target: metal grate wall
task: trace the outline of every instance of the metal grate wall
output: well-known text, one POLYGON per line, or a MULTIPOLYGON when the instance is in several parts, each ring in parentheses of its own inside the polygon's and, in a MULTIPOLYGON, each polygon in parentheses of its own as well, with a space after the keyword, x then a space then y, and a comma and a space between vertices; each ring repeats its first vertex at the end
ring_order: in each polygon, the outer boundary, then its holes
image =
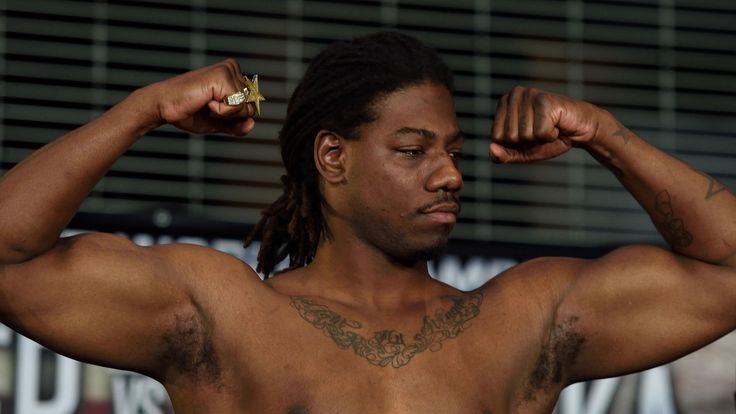
POLYGON ((3 173, 39 146, 94 117, 135 88, 228 57, 236 57, 247 72, 259 74, 267 100, 257 129, 246 139, 185 134, 164 126, 138 142, 113 168, 84 204, 81 211, 147 217, 160 208, 182 213, 194 220, 255 223, 261 210, 280 194, 279 177, 283 173, 275 140, 289 96, 310 58, 331 41, 385 29, 397 29, 415 36, 438 49, 456 73, 456 105, 461 125, 469 136, 463 168, 466 179, 463 216, 454 233, 456 239, 590 246, 657 240, 652 224, 611 175, 580 150, 553 161, 530 165, 492 166, 487 157, 488 138, 496 100, 516 83, 530 85, 583 98, 608 108, 625 124, 654 143, 716 177, 731 188, 736 188, 736 137, 731 126, 736 116, 736 3, 713 0, 454 0, 315 1, 137 0, 0 0, 1 105, 0 160, 3 173))

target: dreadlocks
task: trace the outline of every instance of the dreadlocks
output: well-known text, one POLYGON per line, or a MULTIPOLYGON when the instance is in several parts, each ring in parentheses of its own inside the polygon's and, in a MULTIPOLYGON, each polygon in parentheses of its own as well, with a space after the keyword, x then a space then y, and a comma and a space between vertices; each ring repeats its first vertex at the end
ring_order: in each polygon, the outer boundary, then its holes
POLYGON ((432 83, 444 86, 452 92, 453 88, 451 71, 435 52, 412 37, 394 32, 382 32, 348 41, 338 42, 327 47, 312 60, 304 77, 295 90, 288 104, 286 118, 279 136, 282 158, 287 173, 281 177, 284 192, 272 205, 263 211, 262 217, 246 240, 246 247, 255 239, 261 239, 257 270, 268 276, 277 264, 288 256, 290 260, 289 270, 308 264, 314 257, 320 237, 329 237, 329 231, 322 217, 323 199, 318 186, 318 174, 313 157, 315 137, 320 130, 329 130, 347 139, 358 139, 360 126, 375 120, 374 104, 391 93, 422 83, 432 83))

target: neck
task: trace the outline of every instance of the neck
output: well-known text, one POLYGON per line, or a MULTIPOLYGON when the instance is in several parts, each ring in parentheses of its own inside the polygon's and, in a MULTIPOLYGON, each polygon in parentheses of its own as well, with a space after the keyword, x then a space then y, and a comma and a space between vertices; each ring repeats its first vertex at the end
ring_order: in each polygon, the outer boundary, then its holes
POLYGON ((422 302, 436 289, 436 283, 430 278, 425 261, 409 264, 402 264, 376 249, 356 240, 351 242, 322 240, 316 252, 314 261, 305 269, 324 292, 329 292, 330 296, 340 301, 358 306, 380 309, 394 309, 422 302))

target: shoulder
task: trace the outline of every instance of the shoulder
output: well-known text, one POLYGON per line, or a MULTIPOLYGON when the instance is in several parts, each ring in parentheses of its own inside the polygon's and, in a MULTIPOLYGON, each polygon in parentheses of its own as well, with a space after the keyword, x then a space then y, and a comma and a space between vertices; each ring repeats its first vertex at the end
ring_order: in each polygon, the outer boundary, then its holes
POLYGON ((232 255, 209 247, 191 244, 169 244, 156 246, 152 248, 160 258, 166 261, 168 265, 174 267, 180 271, 192 274, 197 274, 206 273, 213 277, 222 277, 234 273, 249 279, 260 281, 260 278, 253 268, 249 266, 246 262, 232 255))
POLYGON ((504 296, 512 300, 524 302, 532 300, 546 303, 552 301, 562 295, 568 286, 573 283, 576 276, 589 260, 565 257, 540 257, 523 262, 506 270, 493 278, 479 289, 487 294, 504 296))

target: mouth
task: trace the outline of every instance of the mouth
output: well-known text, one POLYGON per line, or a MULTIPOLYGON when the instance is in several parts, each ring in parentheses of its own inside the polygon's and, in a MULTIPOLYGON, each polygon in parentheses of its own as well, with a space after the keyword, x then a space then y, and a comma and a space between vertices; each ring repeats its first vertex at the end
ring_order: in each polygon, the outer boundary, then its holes
POLYGON ((460 210, 460 205, 455 202, 442 202, 444 203, 436 204, 426 209, 420 211, 420 212, 436 222, 447 224, 454 224, 457 219, 457 215, 460 210))

